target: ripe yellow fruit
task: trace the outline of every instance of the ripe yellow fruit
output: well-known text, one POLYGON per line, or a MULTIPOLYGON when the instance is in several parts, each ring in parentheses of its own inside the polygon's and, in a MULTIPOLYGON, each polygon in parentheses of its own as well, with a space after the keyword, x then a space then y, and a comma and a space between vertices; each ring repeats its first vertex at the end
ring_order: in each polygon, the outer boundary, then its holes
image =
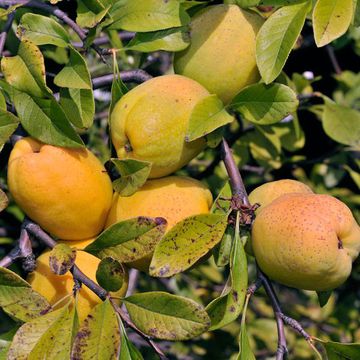
POLYGON ((360 228, 348 207, 336 198, 326 195, 299 193, 293 193, 280 196, 258 214, 253 224, 252 235, 252 244, 256 259, 262 271, 272 279, 291 287, 310 290, 323 291, 334 289, 343 283, 350 274, 353 262, 360 252, 360 228))
MULTIPOLYGON (((27 280, 31 285, 33 289, 45 297, 52 306, 67 295, 72 293, 74 285, 72 274, 69 272, 63 275, 57 275, 52 272, 49 266, 49 259, 50 251, 46 251, 37 258, 37 267, 35 271, 30 273, 27 280)), ((102 301, 89 289, 83 284, 77 296, 77 309, 80 321, 83 321, 93 307, 102 301)), ((85 275, 86 275, 92 280, 96 282, 96 271, 100 261, 98 258, 88 253, 81 251, 77 251, 75 263, 85 275)), ((120 297, 124 297, 126 293, 128 285, 128 274, 126 269, 125 277, 123 285, 117 292, 111 293, 115 296, 120 297)), ((66 302, 58 304, 62 307, 66 302)))
MULTIPOLYGON (((168 224, 166 230, 167 232, 177 223, 187 217, 198 214, 208 213, 212 203, 212 196, 209 190, 199 181, 187 177, 173 176, 158 179, 148 180, 143 187, 130 197, 121 197, 115 192, 112 206, 106 224, 106 228, 117 222, 140 216, 155 217, 162 217, 166 219, 168 224)), ((148 256, 128 265, 147 272, 151 259, 152 253, 148 256)))
POLYGON ((44 144, 32 138, 25 138, 17 142, 10 155, 8 167, 8 183, 9 189, 15 201, 27 215, 44 229, 55 236, 65 240, 75 240, 84 239, 95 236, 103 229, 107 215, 111 205, 112 193, 112 186, 111 181, 100 161, 87 149, 69 148, 58 147, 44 144))
POLYGON ((157 178, 171 174, 185 165, 205 147, 205 139, 199 139, 189 143, 185 143, 185 136, 192 110, 198 102, 209 95, 208 91, 195 81, 179 75, 166 75, 154 78, 134 88, 121 98, 115 106, 111 116, 111 136, 119 159, 130 158, 152 162, 150 178, 157 178))
POLYGON ((264 21, 258 14, 241 9, 236 5, 213 5, 196 14, 192 20, 190 32, 191 42, 190 46, 183 51, 175 54, 174 65, 175 72, 196 80, 212 93, 217 94, 224 103, 229 103, 240 90, 246 86, 257 82, 260 78, 256 63, 255 53, 256 49, 256 35, 264 21))
POLYGON ((252 205, 256 203, 260 204, 259 212, 273 201, 282 195, 290 193, 313 193, 310 187, 299 181, 294 180, 290 179, 281 179, 283 180, 274 181, 266 183, 258 187, 252 191, 249 195, 249 200, 252 205))

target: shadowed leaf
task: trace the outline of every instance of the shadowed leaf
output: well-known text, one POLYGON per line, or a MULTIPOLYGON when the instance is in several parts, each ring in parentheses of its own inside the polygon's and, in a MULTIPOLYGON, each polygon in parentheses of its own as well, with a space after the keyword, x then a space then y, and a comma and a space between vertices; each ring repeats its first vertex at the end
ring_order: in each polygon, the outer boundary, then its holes
POLYGON ((0 151, 1 151, 4 145, 8 140, 18 126, 20 122, 18 118, 14 115, 6 110, 0 109, 0 151))
POLYGON ((160 241, 156 247, 154 253, 150 267, 150 275, 157 277, 169 277, 173 275, 186 270, 194 264, 220 241, 223 235, 227 225, 227 216, 220 214, 202 214, 191 216, 176 224, 160 241))
POLYGON ((285 117, 296 110, 298 105, 298 101, 296 95, 292 89, 285 85, 275 83, 270 85, 266 85, 262 83, 260 84, 250 85, 242 90, 231 102, 230 107, 239 112, 248 121, 261 125, 267 125, 277 123, 285 117))
POLYGON ((36 292, 32 290, 31 286, 19 276, 13 272, 5 268, 0 267, 0 307, 7 313, 17 319, 24 321, 29 321, 49 311, 51 307, 50 306, 46 299, 36 292))
POLYGON ((192 300, 182 297, 169 294, 165 292, 149 292, 134 295, 124 299, 126 306, 132 320, 138 328, 147 334, 158 339, 174 340, 186 340, 198 336, 207 330, 210 324, 210 320, 204 308, 192 300))
POLYGON ((117 291, 122 287, 124 280, 125 275, 125 271, 121 263, 111 257, 107 257, 102 259, 98 266, 96 273, 96 278, 99 285, 108 291, 117 291))
POLYGON ((63 275, 72 268, 75 262, 76 256, 76 251, 66 244, 57 244, 51 251, 49 255, 49 264, 51 271, 58 275, 63 275))
POLYGON ((143 360, 143 357, 139 350, 131 343, 127 336, 126 332, 122 323, 120 323, 121 340, 120 349, 120 353, 119 360, 143 360))
POLYGON ((325 347, 327 356, 328 356, 328 360, 352 360, 359 359, 360 357, 360 344, 356 343, 340 343, 336 342, 324 341, 320 340, 323 346, 325 347))

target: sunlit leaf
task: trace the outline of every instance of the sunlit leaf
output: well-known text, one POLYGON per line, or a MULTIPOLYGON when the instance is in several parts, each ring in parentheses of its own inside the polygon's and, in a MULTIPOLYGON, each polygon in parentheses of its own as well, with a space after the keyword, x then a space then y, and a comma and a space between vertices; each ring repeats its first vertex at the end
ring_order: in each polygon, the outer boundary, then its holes
POLYGON ((153 252, 156 245, 165 232, 166 222, 164 218, 154 218, 139 217, 120 222, 113 225, 108 228, 98 236, 96 240, 85 248, 84 250, 100 258, 112 257, 123 263, 131 262, 139 259, 153 252))
POLYGON ((169 294, 165 292, 148 292, 134 295, 124 299, 126 306, 132 320, 140 330, 151 336, 160 339, 173 340, 186 340, 198 336, 207 330, 210 324, 210 320, 204 308, 199 304, 190 299, 169 294))
POLYGON ((168 277, 186 270, 194 264, 211 249, 221 240, 227 225, 227 216, 220 214, 202 214, 189 217, 176 224, 160 241, 156 246, 150 267, 150 275, 158 277, 168 277))
POLYGON ((117 359, 119 354, 120 336, 119 325, 115 311, 109 300, 107 300, 95 306, 82 324, 75 338, 71 354, 71 359, 77 359, 81 360, 90 359, 117 359))
POLYGON ((47 16, 43 16, 38 14, 26 13, 21 18, 20 22, 18 26, 17 32, 21 39, 27 39, 38 45, 50 44, 55 45, 61 47, 67 47, 70 42, 70 39, 68 34, 62 26, 55 20, 47 16))
POLYGON ((311 1, 295 2, 297 3, 282 7, 269 17, 260 29, 257 36, 256 49, 256 54, 257 64, 262 77, 266 84, 272 83, 280 73, 303 27, 307 13, 310 9, 311 1))
POLYGON ((0 307, 7 313, 17 319, 24 321, 29 321, 49 311, 50 309, 50 305, 44 297, 32 290, 31 286, 28 283, 15 273, 5 268, 0 267, 0 307))
POLYGON ((229 123, 233 121, 234 117, 229 114, 224 108, 222 101, 215 95, 211 95, 204 98, 197 103, 192 111, 189 121, 189 123, 185 138, 186 142, 191 142, 208 134, 220 127, 229 123))
POLYGON ((353 4, 353 0, 318 0, 315 5, 312 16, 315 40, 318 47, 320 47, 328 44, 345 33, 350 25, 353 18, 354 7, 353 4))

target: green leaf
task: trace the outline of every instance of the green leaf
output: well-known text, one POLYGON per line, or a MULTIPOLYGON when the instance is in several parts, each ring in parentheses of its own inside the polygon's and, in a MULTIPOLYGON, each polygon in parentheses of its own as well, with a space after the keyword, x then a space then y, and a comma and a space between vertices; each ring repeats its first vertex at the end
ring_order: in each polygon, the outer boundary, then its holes
POLYGON ((1 68, 7 83, 16 89, 36 97, 49 97, 53 92, 47 87, 45 77, 45 70, 44 59, 38 47, 29 40, 24 40, 19 43, 18 55, 11 57, 3 57, 1 60, 1 68))
POLYGON ((121 98, 124 95, 129 91, 128 89, 121 79, 120 74, 118 67, 117 62, 115 62, 114 67, 114 76, 111 88, 111 101, 109 110, 109 114, 111 114, 115 105, 121 98))
POLYGON ((245 320, 246 318, 246 314, 248 302, 248 300, 245 304, 242 317, 239 341, 239 353, 236 359, 237 360, 256 360, 254 354, 251 349, 247 333, 245 320))
POLYGON ((222 189, 220 191, 217 197, 213 203, 210 212, 213 213, 227 214, 229 212, 230 206, 230 202, 232 197, 232 193, 231 188, 229 181, 227 181, 224 185, 222 189))
POLYGON ((85 60, 78 51, 71 47, 70 48, 70 59, 68 64, 58 73, 54 79, 54 82, 57 86, 65 88, 83 89, 92 90, 92 86, 90 74, 85 60))
POLYGON ((360 147, 360 112, 344 106, 338 105, 326 100, 322 117, 322 123, 325 133, 331 138, 339 143, 356 147, 360 147))
POLYGON ((231 253, 232 243, 233 233, 232 228, 228 227, 225 232, 221 241, 213 250, 213 254, 215 262, 218 267, 223 267, 229 264, 231 253))
POLYGON ((99 285, 108 291, 115 291, 119 290, 122 286, 124 282, 125 272, 124 267, 115 258, 107 257, 102 259, 98 266, 96 273, 96 278, 99 285))
POLYGON ((117 359, 119 355, 120 335, 118 322, 116 314, 109 300, 108 299, 93 308, 81 326, 75 338, 73 348, 71 354, 71 359, 77 359, 81 360, 90 359, 117 359))
POLYGON ((223 291, 222 295, 218 298, 212 301, 206 308, 207 311, 211 319, 211 330, 219 329, 237 319, 243 309, 248 283, 247 260, 243 245, 240 238, 239 221, 237 220, 233 245, 230 260, 230 273, 229 280, 223 291))
POLYGON ((320 306, 323 307, 326 305, 332 294, 332 291, 324 291, 320 292, 317 292, 317 294, 320 306))
POLYGON ((360 358, 360 344, 358 343, 347 343, 347 344, 335 342, 325 341, 320 340, 324 347, 325 347, 328 358, 328 360, 355 360, 360 358))
POLYGON ((209 95, 198 102, 195 106, 191 114, 187 131, 185 138, 185 142, 190 142, 197 139, 202 137, 210 133, 220 127, 232 122, 235 119, 224 108, 222 101, 215 95, 209 95))
POLYGON ((27 13, 22 16, 19 24, 17 29, 17 33, 21 40, 27 39, 37 45, 41 45, 50 44, 61 47, 67 47, 70 42, 69 36, 67 32, 58 22, 53 19, 49 17, 31 13, 27 13))
POLYGON ((1 151, 4 145, 8 140, 18 126, 20 121, 16 116, 6 110, 0 109, 0 151, 1 151))
POLYGON ((175 27, 179 27, 186 24, 190 21, 190 18, 182 8, 178 0, 169 0, 165 1, 161 0, 148 0, 145 2, 142 0, 118 0, 110 11, 110 14, 114 21, 109 27, 109 29, 121 29, 129 31, 144 32, 162 30, 175 27))
POLYGON ((5 110, 6 111, 7 109, 6 100, 4 95, 3 92, 0 91, 0 108, 1 110, 5 110))
POLYGON ((138 349, 132 344, 128 338, 122 322, 120 322, 120 330, 121 336, 120 353, 119 360, 143 360, 143 357, 138 349))
POLYGON ((63 275, 72 268, 75 263, 76 255, 76 250, 72 249, 69 245, 65 244, 57 244, 51 251, 49 255, 49 265, 52 272, 58 275, 63 275))
POLYGON ((353 18, 354 12, 353 0, 318 0, 315 5, 312 17, 315 41, 318 47, 325 46, 345 33, 349 27, 353 18))
POLYGON ((243 8, 246 8, 256 6, 260 3, 260 0, 236 0, 236 4, 243 8))
POLYGON ((139 217, 117 223, 111 226, 101 233, 94 242, 87 246, 84 250, 100 258, 112 257, 123 263, 132 262, 152 253, 156 245, 165 232, 166 222, 164 218, 154 218, 139 217))
POLYGON ((187 27, 177 27, 179 28, 174 28, 151 32, 141 33, 136 33, 135 37, 127 44, 126 49, 144 52, 151 52, 161 50, 174 52, 183 50, 190 45, 190 41, 189 34, 187 31, 187 27))
POLYGON ((46 100, 33 98, 25 93, 17 92, 14 97, 14 104, 22 125, 29 134, 45 143, 57 146, 72 147, 83 147, 83 142, 79 136, 72 127, 70 123, 59 104, 53 99, 46 100))
POLYGON ((90 6, 88 5, 89 1, 87 1, 77 0, 78 5, 77 10, 77 16, 76 21, 79 26, 82 27, 92 28, 102 21, 102 20, 108 12, 111 7, 110 5, 105 8, 99 9, 96 11, 92 10, 90 6))
POLYGON ((0 267, 0 306, 5 312, 13 317, 22 321, 29 321, 47 312, 51 309, 50 305, 44 297, 32 290, 31 286, 28 283, 15 273, 5 268, 0 267))
POLYGON ((110 159, 115 166, 121 176, 120 178, 115 180, 113 183, 114 190, 122 196, 130 196, 135 193, 138 189, 144 185, 150 173, 152 164, 149 162, 132 159, 110 159))
POLYGON ((202 214, 191 216, 183 220, 170 229, 157 245, 149 268, 151 276, 160 277, 169 277, 186 270, 194 264, 218 243, 220 242, 227 226, 227 216, 220 214, 202 214))
POLYGON ((251 85, 245 88, 234 98, 229 106, 240 113, 245 119, 256 124, 263 125, 273 124, 281 120, 288 115, 296 110, 299 102, 298 101, 295 93, 290 87, 276 83, 268 85, 261 83, 259 84, 251 85))
POLYGON ((75 126, 79 128, 89 128, 93 123, 94 116, 95 112, 95 103, 93 94, 92 90, 85 89, 65 88, 61 88, 60 91, 60 102, 61 106, 67 117, 71 122, 75 126))
POLYGON ((203 333, 209 328, 210 320, 205 310, 201 305, 190 299, 174 295, 164 292, 148 292, 138 294, 125 298, 124 302, 132 320, 139 329, 150 336, 155 338, 175 341, 176 340, 185 340, 193 338, 203 333))
POLYGON ((306 15, 310 8, 311 2, 306 1, 282 7, 269 17, 260 29, 257 36, 256 49, 256 58, 258 67, 261 75, 267 85, 278 77, 292 49, 293 48, 305 22, 306 15))
POLYGON ((350 176, 358 188, 360 189, 360 173, 355 171, 356 170, 351 169, 348 165, 344 165, 344 169, 348 172, 350 176))
POLYGON ((74 324, 76 317, 74 308, 70 313, 67 306, 42 316, 37 318, 21 326, 14 338, 8 353, 8 360, 17 360, 24 359, 33 360, 44 359, 59 360, 68 359, 70 356, 71 344, 73 336, 74 324))

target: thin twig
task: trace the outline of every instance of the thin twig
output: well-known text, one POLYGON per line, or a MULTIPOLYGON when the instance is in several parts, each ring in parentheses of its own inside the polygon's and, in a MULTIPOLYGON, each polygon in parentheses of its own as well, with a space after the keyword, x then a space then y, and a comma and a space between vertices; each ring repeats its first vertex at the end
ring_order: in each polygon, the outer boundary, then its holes
MULTIPOLYGON (((140 69, 134 69, 136 70, 131 70, 121 71, 120 73, 120 77, 123 82, 131 82, 139 84, 151 79, 153 77, 145 71, 140 69)), ((113 81, 114 75, 113 73, 109 74, 98 77, 92 79, 93 88, 96 89, 110 85, 113 81)))
MULTIPOLYGON (((111 42, 108 36, 106 35, 94 39, 93 44, 99 46, 105 45, 111 42)), ((135 35, 135 33, 133 32, 122 31, 118 33, 119 37, 122 41, 128 41, 132 39, 135 35)), ((72 42, 72 46, 80 48, 83 47, 83 43, 81 42, 72 42)))
POLYGON ((13 12, 9 14, 6 22, 1 33, 0 34, 0 56, 3 56, 3 52, 7 36, 13 22, 15 14, 14 12, 13 12))
POLYGON ((285 359, 288 352, 287 347, 285 332, 283 318, 283 314, 280 305, 279 301, 274 291, 271 283, 266 276, 262 273, 260 269, 258 269, 258 276, 262 281, 262 283, 273 308, 276 321, 277 325, 278 335, 278 346, 276 356, 276 360, 280 360, 285 359))
POLYGON ((333 48, 331 45, 328 45, 325 47, 329 57, 332 65, 334 69, 336 74, 339 75, 342 73, 342 69, 341 68, 338 61, 333 48))

